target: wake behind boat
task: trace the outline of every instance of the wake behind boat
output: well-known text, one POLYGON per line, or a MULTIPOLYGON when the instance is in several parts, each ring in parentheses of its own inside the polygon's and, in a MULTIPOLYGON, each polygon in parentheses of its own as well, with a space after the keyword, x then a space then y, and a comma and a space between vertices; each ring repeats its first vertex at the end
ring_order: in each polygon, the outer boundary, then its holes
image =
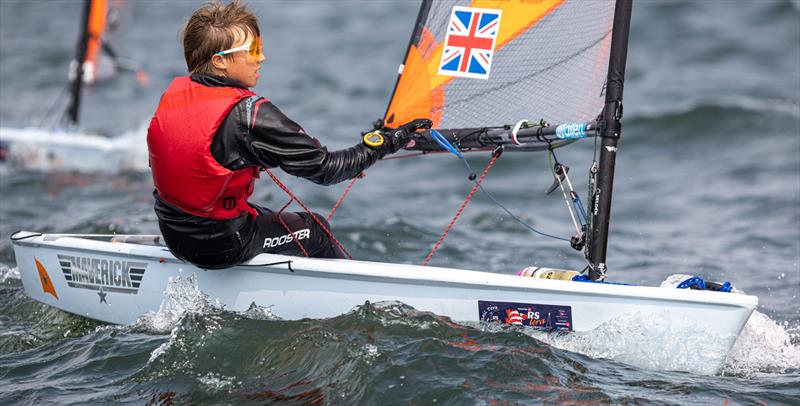
MULTIPOLYGON (((605 282, 608 271, 606 258, 615 162, 622 130, 622 97, 632 1, 588 2, 555 0, 530 3, 495 1, 423 1, 397 83, 383 119, 388 126, 418 117, 431 117, 435 128, 419 136, 412 148, 423 152, 448 152, 465 163, 474 187, 422 265, 427 265, 473 194, 480 190, 515 220, 537 234, 562 240, 584 256, 588 265, 580 271, 537 269, 530 275, 503 274, 425 266, 280 256, 263 254, 241 265, 225 270, 204 270, 176 259, 161 243, 160 236, 86 236, 19 232, 11 236, 25 292, 36 300, 85 317, 113 323, 129 323, 163 305, 165 290, 178 278, 192 278, 201 292, 224 303, 231 310, 246 310, 253 304, 267 308, 276 316, 287 319, 334 317, 366 302, 397 301, 462 322, 498 323, 560 333, 587 332, 609 325, 625 330, 633 315, 638 323, 663 329, 655 333, 669 336, 699 330, 706 339, 701 343, 688 343, 676 350, 675 357, 689 358, 702 354, 704 362, 692 371, 715 374, 759 301, 754 297, 732 292, 730 284, 707 284, 699 278, 687 278, 675 289, 635 286, 605 282), (519 218, 482 188, 481 183, 492 166, 506 151, 521 153, 545 151, 551 159, 554 182, 549 191, 561 190, 576 234, 565 238, 544 233, 519 218), (596 151, 589 175, 588 211, 575 191, 566 165, 557 160, 554 150, 584 138, 595 138, 596 151), (489 163, 480 176, 465 162, 465 152, 492 151, 489 163), (575 31, 564 27, 580 27, 580 36, 575 31), (568 280, 547 280, 561 276, 568 280)), ((646 365, 655 368, 674 368, 673 364, 653 362, 646 365)), ((647 337, 635 337, 641 347, 649 345, 647 337)))

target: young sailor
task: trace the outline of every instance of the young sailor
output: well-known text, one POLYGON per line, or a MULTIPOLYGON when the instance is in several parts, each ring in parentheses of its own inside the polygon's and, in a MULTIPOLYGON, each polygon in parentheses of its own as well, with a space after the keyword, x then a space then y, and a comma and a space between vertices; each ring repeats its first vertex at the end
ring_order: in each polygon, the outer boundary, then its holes
POLYGON ((348 149, 329 151, 268 100, 248 90, 256 85, 264 58, 257 19, 246 7, 235 2, 225 5, 216 2, 206 4, 192 14, 183 30, 184 54, 190 76, 175 78, 163 95, 148 130, 148 146, 154 184, 155 210, 165 242, 175 256, 205 268, 221 268, 238 264, 263 252, 297 255, 340 258, 344 256, 323 228, 329 227, 323 216, 315 213, 318 222, 308 213, 284 213, 279 216, 275 211, 248 202, 260 169, 278 167, 289 174, 305 178, 319 184, 330 185, 355 177, 382 157, 406 146, 417 129, 430 128, 430 120, 418 119, 394 129, 384 129, 381 136, 373 136, 348 149))

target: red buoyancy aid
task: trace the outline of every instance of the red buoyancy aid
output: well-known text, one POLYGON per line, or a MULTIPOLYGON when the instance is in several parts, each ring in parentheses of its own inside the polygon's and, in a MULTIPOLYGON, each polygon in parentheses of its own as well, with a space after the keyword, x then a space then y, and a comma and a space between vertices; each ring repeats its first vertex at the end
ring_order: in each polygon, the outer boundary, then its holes
POLYGON ((148 130, 147 140, 153 179, 158 195, 164 200, 186 212, 200 217, 222 220, 236 218, 244 211, 255 216, 259 214, 246 202, 253 191, 254 180, 260 176, 256 167, 232 171, 225 168, 214 159, 210 149, 213 138, 222 122, 237 103, 245 97, 256 96, 252 91, 233 87, 210 87, 192 81, 190 77, 179 77, 174 79, 163 95, 148 130))

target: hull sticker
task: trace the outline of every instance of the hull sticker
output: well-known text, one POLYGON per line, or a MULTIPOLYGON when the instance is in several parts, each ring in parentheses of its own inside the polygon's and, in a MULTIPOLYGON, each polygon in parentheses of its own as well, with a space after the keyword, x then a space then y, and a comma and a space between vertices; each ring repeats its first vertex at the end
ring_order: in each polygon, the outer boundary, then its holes
POLYGON ((552 331, 572 331, 572 326, 571 307, 560 305, 549 305, 525 303, 482 301, 478 301, 478 305, 479 317, 481 321, 488 322, 531 327, 539 330, 552 331))
POLYGON ((68 287, 98 291, 101 303, 105 301, 105 294, 109 292, 129 294, 137 294, 142 280, 146 271, 147 263, 95 257, 83 257, 58 254, 58 259, 68 287))
POLYGON ((35 263, 42 286, 44 293, 50 294, 58 300, 60 300, 50 277, 43 265, 35 258, 34 259, 35 263))

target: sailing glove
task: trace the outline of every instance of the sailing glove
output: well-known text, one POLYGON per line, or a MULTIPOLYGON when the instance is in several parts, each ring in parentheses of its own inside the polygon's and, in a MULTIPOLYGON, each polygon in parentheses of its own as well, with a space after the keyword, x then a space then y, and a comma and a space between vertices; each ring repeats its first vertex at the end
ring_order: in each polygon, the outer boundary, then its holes
POLYGON ((412 121, 402 125, 397 128, 392 128, 384 127, 380 129, 380 133, 383 139, 381 143, 375 136, 371 139, 365 135, 364 142, 367 146, 377 150, 382 153, 382 156, 395 153, 406 146, 412 139, 416 131, 420 129, 430 129, 433 123, 428 119, 416 119, 412 121))

